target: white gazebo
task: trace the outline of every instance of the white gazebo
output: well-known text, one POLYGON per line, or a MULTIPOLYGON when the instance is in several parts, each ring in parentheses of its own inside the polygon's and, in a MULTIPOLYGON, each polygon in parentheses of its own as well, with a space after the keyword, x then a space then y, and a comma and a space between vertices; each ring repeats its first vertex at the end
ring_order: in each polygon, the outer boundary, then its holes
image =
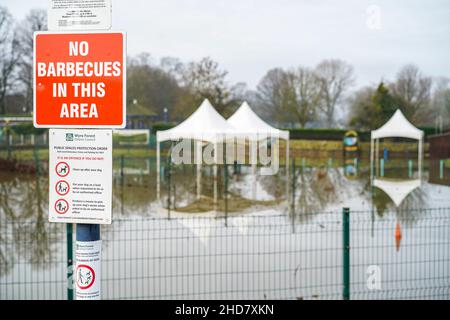
MULTIPOLYGON (((226 121, 234 128, 236 137, 243 137, 257 141, 269 138, 274 137, 286 140, 286 157, 285 160, 287 182, 289 175, 289 131, 286 131, 275 128, 268 124, 257 115, 250 107, 247 102, 243 102, 239 109, 226 121)), ((256 159, 251 159, 254 175, 256 170, 256 159)), ((256 195, 256 181, 255 181, 253 190, 254 198, 256 195)), ((253 150, 251 154, 255 156, 255 150, 253 150)))
MULTIPOLYGON (((393 116, 381 127, 371 132, 370 170, 371 174, 371 181, 373 181, 374 174, 372 169, 375 161, 375 167, 378 168, 379 156, 379 140, 383 138, 399 137, 413 139, 418 141, 418 165, 419 179, 421 179, 422 173, 423 145, 423 139, 424 135, 423 131, 417 128, 408 121, 401 111, 397 109, 393 116)), ((377 174, 378 170, 376 170, 375 175, 377 174)))
MULTIPOLYGON (((157 198, 160 199, 160 143, 166 141, 176 141, 182 139, 194 140, 196 145, 196 149, 197 179, 197 198, 199 198, 201 193, 201 183, 202 143, 212 143, 217 147, 217 143, 228 136, 233 135, 234 131, 232 127, 214 108, 206 98, 197 110, 177 126, 168 130, 161 131, 157 131, 156 135, 157 151, 157 198)), ((214 172, 214 177, 216 183, 217 181, 217 163, 218 151, 214 152, 215 157, 214 172)), ((215 182, 214 187, 214 198, 217 199, 217 185, 215 182)))

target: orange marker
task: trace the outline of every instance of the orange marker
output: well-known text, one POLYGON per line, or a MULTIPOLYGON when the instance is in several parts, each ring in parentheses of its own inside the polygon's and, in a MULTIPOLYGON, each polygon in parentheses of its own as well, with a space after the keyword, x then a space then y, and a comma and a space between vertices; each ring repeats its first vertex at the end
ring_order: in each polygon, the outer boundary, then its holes
POLYGON ((396 250, 399 251, 400 247, 400 245, 402 237, 401 229, 400 224, 398 221, 396 224, 395 234, 395 238, 396 250))

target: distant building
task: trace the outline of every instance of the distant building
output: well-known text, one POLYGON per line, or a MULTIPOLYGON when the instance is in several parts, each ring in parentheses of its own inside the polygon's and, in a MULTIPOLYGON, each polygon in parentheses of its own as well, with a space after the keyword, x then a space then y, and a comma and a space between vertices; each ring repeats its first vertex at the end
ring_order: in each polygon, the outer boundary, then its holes
POLYGON ((128 104, 127 109, 127 122, 126 129, 149 129, 154 122, 161 121, 161 117, 151 110, 151 108, 147 107, 136 102, 131 104, 128 104))
POLYGON ((429 153, 430 159, 440 159, 438 160, 446 159, 450 159, 450 131, 441 134, 431 135, 427 137, 427 139, 429 143, 429 153))

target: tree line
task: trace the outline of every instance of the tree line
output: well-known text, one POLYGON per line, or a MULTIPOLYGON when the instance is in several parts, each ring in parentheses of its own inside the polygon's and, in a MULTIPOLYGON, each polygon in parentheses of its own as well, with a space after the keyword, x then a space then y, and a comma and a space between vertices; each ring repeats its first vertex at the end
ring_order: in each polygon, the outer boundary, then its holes
MULTIPOLYGON (((177 122, 182 120, 195 110, 204 98, 208 98, 221 114, 226 117, 232 114, 244 100, 248 101, 255 111, 265 119, 280 127, 351 127, 357 129, 369 130, 382 125, 398 107, 415 125, 434 125, 440 118, 443 125, 447 125, 450 114, 450 80, 446 78, 433 79, 423 74, 416 65, 410 64, 401 67, 392 81, 383 80, 378 83, 361 88, 355 88, 355 69, 347 62, 337 59, 327 59, 312 67, 302 65, 285 69, 274 68, 266 72, 259 82, 255 90, 249 89, 245 83, 231 83, 228 79, 228 72, 208 56, 197 61, 185 62, 177 58, 165 57, 156 60, 149 53, 142 53, 136 56, 128 57, 127 66, 127 105, 130 110, 137 107, 142 111, 155 115, 161 119, 165 113, 169 121, 177 122)), ((37 9, 31 10, 23 21, 16 22, 6 8, 0 5, 0 113, 31 113, 33 104, 33 79, 32 75, 33 41, 33 31, 46 30, 46 11, 37 9)))

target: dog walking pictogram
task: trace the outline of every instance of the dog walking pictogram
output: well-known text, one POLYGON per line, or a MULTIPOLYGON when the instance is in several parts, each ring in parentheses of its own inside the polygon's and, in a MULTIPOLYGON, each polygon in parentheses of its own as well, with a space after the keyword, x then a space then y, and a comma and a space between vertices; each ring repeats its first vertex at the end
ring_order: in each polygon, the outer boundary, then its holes
POLYGON ((90 266, 86 265, 80 265, 77 267, 76 274, 76 279, 77 285, 80 289, 84 290, 89 288, 94 284, 95 280, 95 273, 93 269, 90 266))
POLYGON ((67 195, 70 190, 70 187, 68 182, 63 180, 61 180, 57 182, 55 186, 55 191, 61 196, 67 195))
POLYGON ((56 166, 55 170, 56 170, 57 175, 61 177, 65 177, 69 174, 70 170, 70 169, 69 165, 65 162, 59 162, 56 166))
POLYGON ((63 199, 58 199, 60 200, 57 200, 54 207, 56 212, 59 214, 64 214, 68 211, 69 207, 69 205, 67 201, 63 199))

